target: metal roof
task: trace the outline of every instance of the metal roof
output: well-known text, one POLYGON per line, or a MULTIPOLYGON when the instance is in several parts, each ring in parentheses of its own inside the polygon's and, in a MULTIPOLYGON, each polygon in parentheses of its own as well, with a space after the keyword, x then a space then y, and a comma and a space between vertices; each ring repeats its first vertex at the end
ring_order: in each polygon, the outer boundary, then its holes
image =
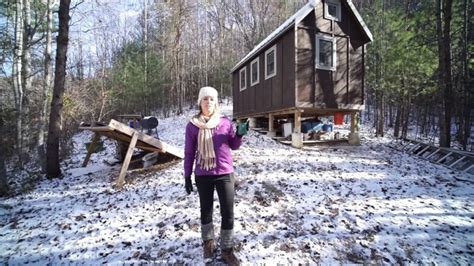
MULTIPOLYGON (((296 25, 308 15, 312 11, 313 11, 316 5, 320 3, 320 0, 310 0, 309 2, 289 18, 284 22, 275 30, 271 33, 248 53, 248 54, 231 69, 231 72, 234 72, 255 55, 259 53, 266 45, 270 43, 274 40, 282 35, 286 30, 292 26, 296 25)), ((370 41, 374 41, 371 33, 358 12, 355 7, 351 0, 345 0, 347 3, 350 9, 360 24, 370 41)))

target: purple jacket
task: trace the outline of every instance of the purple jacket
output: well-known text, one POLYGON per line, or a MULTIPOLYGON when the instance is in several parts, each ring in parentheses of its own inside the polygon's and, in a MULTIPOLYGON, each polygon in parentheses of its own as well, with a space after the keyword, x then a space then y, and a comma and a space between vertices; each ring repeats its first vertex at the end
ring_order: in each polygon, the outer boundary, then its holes
MULTIPOLYGON (((233 165, 231 151, 230 149, 235 150, 239 148, 242 141, 242 137, 235 134, 234 127, 231 121, 226 117, 221 117, 219 123, 213 132, 213 142, 216 159, 216 167, 208 171, 202 169, 196 162, 195 173, 196 176, 211 175, 219 175, 228 174, 233 172, 233 165)), ((192 173, 192 168, 197 156, 197 140, 199 128, 189 122, 186 127, 185 140, 184 177, 190 177, 192 173)))

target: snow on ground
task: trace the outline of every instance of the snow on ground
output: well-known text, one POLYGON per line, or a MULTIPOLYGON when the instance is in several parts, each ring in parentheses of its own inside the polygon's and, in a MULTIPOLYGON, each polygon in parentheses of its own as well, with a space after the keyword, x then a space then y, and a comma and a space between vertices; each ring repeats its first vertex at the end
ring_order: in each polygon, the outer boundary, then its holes
MULTIPOLYGON (((372 263, 377 264, 453 264, 468 265, 474 261, 474 191, 472 182, 457 179, 472 180, 470 176, 421 160, 388 147, 389 138, 376 139, 363 131, 361 146, 311 146, 300 150, 279 144, 251 130, 240 150, 233 152, 236 171, 235 233, 237 254, 244 264, 276 263, 285 264, 309 263, 334 264, 372 263)), ((148 174, 128 174, 130 181, 121 192, 112 188, 113 179, 118 175, 119 166, 109 167, 103 160, 113 157, 114 147, 112 142, 106 141, 106 150, 92 156, 87 168, 80 167, 85 154, 84 142, 90 140, 90 134, 84 132, 75 136, 75 147, 73 156, 63 164, 65 178, 41 181, 32 192, 0 200, 0 263, 16 265, 29 263, 40 264, 73 264, 173 263, 202 264, 198 196, 196 190, 188 197, 183 187, 182 162, 169 168, 148 174)), ((192 112, 181 116, 161 120, 159 134, 167 143, 182 147, 184 142, 184 128, 192 112)), ((220 220, 218 201, 216 199, 214 221, 218 233, 220 220)), ((223 113, 231 114, 231 107, 224 106, 223 113)))

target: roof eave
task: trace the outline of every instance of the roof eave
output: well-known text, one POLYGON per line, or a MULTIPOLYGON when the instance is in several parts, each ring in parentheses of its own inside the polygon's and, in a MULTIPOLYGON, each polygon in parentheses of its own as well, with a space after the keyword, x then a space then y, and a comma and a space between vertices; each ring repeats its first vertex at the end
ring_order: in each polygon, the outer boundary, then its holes
POLYGON ((255 55, 257 54, 269 44, 279 37, 284 33, 290 28, 298 23, 311 12, 319 1, 319 0, 310 1, 293 15, 284 22, 282 24, 263 40, 238 63, 232 68, 230 72, 233 73, 249 60, 255 55))
POLYGON ((373 40, 373 36, 372 34, 363 20, 362 17, 355 7, 351 0, 346 0, 347 3, 354 15, 359 22, 364 32, 370 41, 371 43, 373 40))

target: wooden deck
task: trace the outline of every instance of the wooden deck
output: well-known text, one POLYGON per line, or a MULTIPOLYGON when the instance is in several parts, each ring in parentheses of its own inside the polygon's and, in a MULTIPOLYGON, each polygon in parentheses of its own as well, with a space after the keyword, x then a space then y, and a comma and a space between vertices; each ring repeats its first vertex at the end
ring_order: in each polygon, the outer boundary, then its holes
POLYGON ((182 150, 167 144, 155 138, 112 119, 108 125, 101 126, 91 125, 81 125, 78 129, 85 130, 89 130, 95 133, 94 137, 91 144, 88 149, 86 157, 82 165, 83 167, 87 166, 89 159, 95 148, 95 147, 101 136, 103 136, 128 144, 128 149, 120 171, 120 173, 116 180, 117 189, 121 189, 123 186, 126 172, 130 163, 134 148, 136 148, 151 152, 165 153, 178 159, 184 159, 184 151, 182 150))

